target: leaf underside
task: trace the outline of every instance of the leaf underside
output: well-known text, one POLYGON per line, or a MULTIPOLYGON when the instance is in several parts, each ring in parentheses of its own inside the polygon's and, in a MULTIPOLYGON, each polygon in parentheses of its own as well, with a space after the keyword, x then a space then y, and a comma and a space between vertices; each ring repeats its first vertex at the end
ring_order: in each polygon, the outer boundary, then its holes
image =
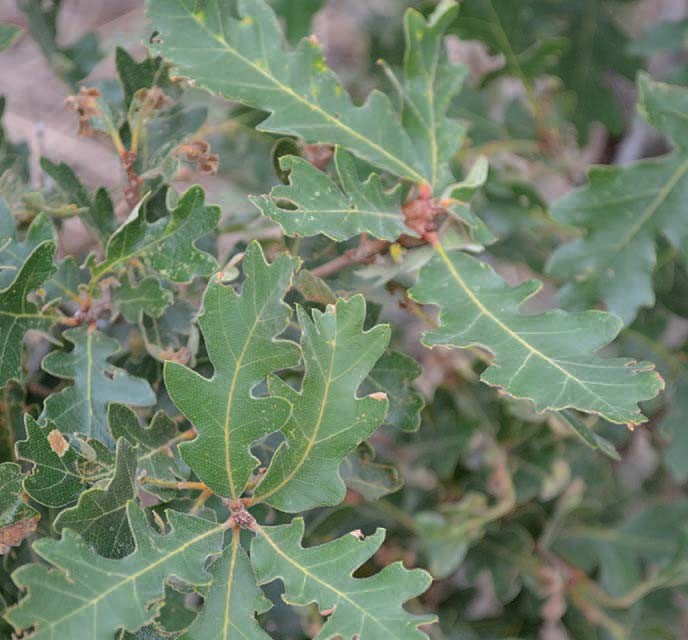
POLYGON ((613 315, 597 311, 570 313, 556 310, 534 315, 520 314, 519 307, 539 290, 541 283, 531 280, 511 288, 486 264, 460 251, 447 252, 439 245, 435 255, 421 271, 418 283, 409 291, 416 301, 441 306, 440 328, 425 332, 423 340, 427 346, 484 347, 494 355, 494 362, 482 373, 482 380, 491 385, 498 386, 514 397, 531 399, 539 411, 572 408, 600 415, 612 422, 631 424, 646 421, 636 403, 655 396, 665 385, 650 364, 619 358, 599 358, 594 352, 610 343, 621 329, 621 322, 613 315))

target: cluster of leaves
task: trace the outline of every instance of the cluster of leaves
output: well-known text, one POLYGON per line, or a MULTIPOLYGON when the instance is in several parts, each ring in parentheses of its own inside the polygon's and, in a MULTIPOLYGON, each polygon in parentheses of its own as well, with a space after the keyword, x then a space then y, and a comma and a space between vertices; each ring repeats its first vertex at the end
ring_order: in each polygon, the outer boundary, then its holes
MULTIPOLYGON (((0 137, 0 479, 1 637, 120 639, 291 638, 398 639, 679 638, 688 563, 683 544, 688 508, 679 485, 688 478, 683 333, 686 240, 683 207, 688 163, 682 150, 688 90, 638 75, 639 112, 676 149, 660 157, 591 169, 587 183, 549 204, 530 168, 540 167, 545 178, 575 172, 561 160, 601 122, 614 135, 625 130, 607 75, 632 78, 644 57, 668 46, 653 32, 631 48, 617 20, 617 3, 441 1, 425 12, 409 7, 402 17, 405 50, 381 65, 385 88, 356 100, 328 65, 309 24, 323 2, 146 0, 150 56, 140 61, 116 49, 117 80, 77 87, 97 59, 98 41, 91 34, 69 49, 56 45, 59 4, 21 4, 48 60, 76 91, 65 103, 76 113, 80 133, 107 139, 122 163, 123 187, 91 192, 68 166, 41 157, 42 189, 30 187, 26 148, 0 137), (446 46, 455 37, 481 41, 498 65, 474 83, 446 46), (511 284, 506 266, 516 261, 559 284, 558 308, 542 309, 540 278, 511 284), (67 217, 91 236, 88 255, 63 255, 67 217), (219 172, 237 192, 204 178, 223 206, 208 205, 202 186, 178 187, 190 175, 219 172), (520 86, 496 118, 485 119, 485 106, 514 77, 520 86)), ((0 46, 10 46, 21 34, 9 27, 0 33, 0 46)))

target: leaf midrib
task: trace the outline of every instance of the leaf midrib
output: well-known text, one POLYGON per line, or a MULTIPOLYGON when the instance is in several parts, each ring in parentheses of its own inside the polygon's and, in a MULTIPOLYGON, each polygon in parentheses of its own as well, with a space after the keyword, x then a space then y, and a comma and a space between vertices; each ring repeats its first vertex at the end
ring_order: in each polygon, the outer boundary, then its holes
MULTIPOLYGON (((327 378, 325 382, 325 387, 322 395, 322 399, 318 417, 314 428, 311 435, 307 439, 306 446, 299 460, 289 473, 276 485, 267 492, 261 495, 256 495, 256 502, 263 502, 286 486, 297 474, 301 469, 308 458, 312 449, 315 445, 325 414, 325 409, 328 403, 329 394, 333 379, 332 375, 335 361, 337 340, 337 332, 336 329, 331 350, 331 355, 327 378)), ((296 418, 292 415, 292 419, 296 422, 296 418)))
POLYGON ((593 391, 586 385, 584 381, 573 375, 555 361, 539 350, 521 337, 518 333, 514 331, 500 319, 487 309, 466 283, 456 269, 450 259, 443 247, 440 243, 435 243, 435 249, 450 273, 472 302, 484 316, 488 318, 512 338, 519 343, 529 351, 530 355, 535 355, 564 374, 566 378, 571 380, 610 409, 615 411, 615 408, 606 400, 593 391))
POLYGON ((223 624, 223 640, 228 640, 230 626, 234 626, 231 622, 230 613, 232 590, 239 544, 239 536, 238 532, 233 532, 232 537, 232 552, 227 580, 227 588, 225 604, 225 612, 223 624))
POLYGON ((655 214, 666 200, 674 188, 681 179, 688 171, 688 158, 682 162, 669 179, 657 193, 645 212, 630 228, 628 232, 622 237, 621 241, 613 245, 613 251, 612 255, 615 256, 630 244, 633 239, 641 230, 645 225, 655 214))

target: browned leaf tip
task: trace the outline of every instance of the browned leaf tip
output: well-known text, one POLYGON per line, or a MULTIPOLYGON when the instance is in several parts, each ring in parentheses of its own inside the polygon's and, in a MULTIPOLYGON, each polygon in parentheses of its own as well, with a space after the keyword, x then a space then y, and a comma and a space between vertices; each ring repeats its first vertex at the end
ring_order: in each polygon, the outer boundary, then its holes
POLYGON ((219 157, 216 153, 211 153, 211 145, 207 141, 200 139, 196 139, 180 144, 174 152, 190 162, 194 162, 201 173, 212 174, 217 173, 219 166, 219 157))
POLYGON ((56 429, 54 429, 48 434, 47 438, 50 446, 52 450, 58 457, 62 458, 66 452, 69 448, 69 444, 60 431, 56 429))
POLYGON ((0 555, 7 553, 11 547, 17 546, 28 536, 35 532, 40 518, 40 514, 35 514, 30 517, 0 528, 0 555))
POLYGON ((147 110, 161 110, 171 105, 173 101, 160 87, 155 86, 151 88, 146 88, 139 90, 137 97, 147 110))
POLYGON ((77 113, 79 117, 79 127, 78 131, 79 135, 90 136, 94 133, 90 123, 90 118, 99 116, 101 112, 98 100, 101 95, 100 91, 95 88, 81 87, 77 95, 70 96, 65 99, 64 103, 67 108, 77 113))

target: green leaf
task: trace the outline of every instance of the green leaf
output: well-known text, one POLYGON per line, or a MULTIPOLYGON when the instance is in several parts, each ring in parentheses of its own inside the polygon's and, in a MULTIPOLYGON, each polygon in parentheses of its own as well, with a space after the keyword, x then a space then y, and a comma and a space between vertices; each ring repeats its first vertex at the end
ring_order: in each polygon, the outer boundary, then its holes
POLYGON ((421 412, 425 404, 423 397, 413 386, 413 381, 421 375, 422 369, 412 357, 397 351, 387 350, 380 358, 364 382, 360 390, 361 394, 369 394, 375 392, 387 394, 389 402, 389 408, 384 424, 409 432, 417 431, 421 422, 421 412))
POLYGON ((341 190, 328 175, 300 157, 290 155, 280 158, 280 167, 289 173, 289 185, 279 185, 273 188, 270 194, 249 198, 264 214, 275 220, 287 235, 308 236, 323 234, 337 241, 343 241, 364 232, 375 237, 392 241, 403 233, 415 235, 411 230, 405 227, 402 211, 402 198, 399 186, 390 192, 385 191, 378 175, 372 173, 364 183, 360 181, 355 158, 338 146, 335 152, 335 163, 341 190))
POLYGON ((111 453, 101 444, 95 441, 82 448, 83 442, 75 438, 68 441, 50 421, 44 426, 39 425, 31 415, 25 414, 25 425, 27 439, 16 443, 17 458, 32 464, 34 468, 24 480, 24 489, 36 502, 50 507, 59 508, 74 501, 88 485, 110 475, 111 453))
POLYGON ((74 87, 84 78, 88 75, 93 68, 103 56, 99 49, 98 38, 94 32, 87 32, 76 42, 68 46, 58 46, 58 22, 61 0, 45 4, 31 0, 21 0, 16 4, 24 14, 35 43, 39 46, 47 61, 53 68, 60 78, 74 87))
POLYGON ((485 43, 491 53, 504 55, 504 64, 502 68, 487 74, 486 79, 492 79, 506 73, 519 79, 528 85, 554 64, 566 48, 567 40, 538 33, 538 21, 541 12, 537 2, 522 3, 505 0, 462 0, 460 12, 454 29, 461 38, 467 40, 479 40, 485 43))
MULTIPOLYGON (((26 142, 12 143, 3 124, 0 122, 0 176, 9 172, 7 176, 14 177, 24 183, 28 182, 30 178, 29 148, 26 142)), ((1 121, 5 113, 6 101, 5 96, 0 96, 0 119, 1 121)))
POLYGON ((641 580, 645 567, 651 566, 658 570, 657 577, 661 576, 663 567, 679 568, 685 564, 685 525, 688 512, 688 502, 679 498, 671 503, 659 503, 651 504, 635 512, 632 516, 612 527, 600 525, 599 520, 586 524, 564 521, 552 546, 554 551, 564 559, 575 563, 580 562, 580 555, 592 557, 594 563, 599 565, 600 581, 607 592, 613 595, 621 596, 631 592, 641 580))
POLYGON ((107 421, 107 407, 110 402, 125 402, 134 406, 149 406, 155 403, 156 397, 148 382, 142 379, 131 376, 125 371, 109 363, 108 359, 121 350, 119 342, 90 327, 80 327, 65 331, 62 336, 75 347, 69 352, 53 351, 43 359, 42 366, 45 371, 59 378, 73 380, 74 384, 50 396, 44 404, 43 418, 50 420, 64 433, 81 433, 112 443, 107 421))
POLYGON ((23 339, 26 332, 32 330, 47 332, 53 324, 52 316, 42 314, 36 304, 27 300, 28 294, 42 286, 55 272, 53 260, 55 252, 55 244, 51 241, 45 241, 38 245, 31 253, 11 283, 4 289, 0 290, 0 388, 12 379, 19 379, 22 374, 21 360, 23 348, 23 339))
POLYGON ((566 195, 553 205, 552 212, 559 221, 580 227, 585 235, 558 248, 551 257, 548 267, 549 274, 568 281, 560 293, 563 305, 578 308, 602 301, 627 324, 631 323, 641 307, 652 307, 655 300, 652 284, 652 276, 656 261, 656 244, 662 235, 684 256, 688 234, 688 217, 684 203, 688 195, 688 154, 681 144, 688 132, 684 116, 688 111, 688 89, 652 81, 646 74, 639 78, 640 111, 649 122, 674 142, 677 148, 673 153, 657 158, 640 161, 624 167, 608 166, 593 167, 589 172, 589 184, 566 195))
POLYGON ((14 43, 18 40, 22 33, 22 29, 18 26, 7 23, 0 23, 0 53, 12 47, 14 43))
POLYGON ((339 504, 345 496, 345 486, 338 472, 342 459, 373 432, 383 421, 389 405, 385 394, 357 398, 356 391, 388 345, 390 330, 385 324, 363 332, 366 309, 365 300, 360 294, 347 301, 340 299, 324 313, 314 309, 312 321, 302 308, 298 308, 298 317, 302 332, 301 342, 305 371, 300 391, 295 390, 276 376, 269 379, 270 395, 282 398, 292 406, 291 418, 282 429, 286 441, 277 448, 265 477, 254 493, 254 501, 266 501, 280 510, 295 513, 316 507, 339 504))
POLYGON ((155 622, 148 627, 158 631, 165 637, 177 637, 176 634, 181 633, 189 628, 197 616, 197 610, 186 607, 188 595, 188 590, 181 585, 171 585, 167 584, 165 590, 164 603, 155 622))
POLYGON ((239 4, 240 19, 232 18, 229 5, 218 0, 202 0, 192 3, 181 0, 147 0, 148 14, 160 37, 151 49, 174 63, 174 74, 192 78, 199 86, 230 99, 270 112, 270 116, 260 124, 259 130, 302 137, 306 142, 339 144, 363 159, 397 176, 417 182, 428 181, 416 150, 387 97, 378 91, 373 91, 363 106, 354 106, 347 92, 326 65, 320 47, 314 39, 303 39, 295 51, 288 51, 275 14, 263 0, 241 0, 239 4))
POLYGON ((485 495, 469 491, 459 502, 443 505, 438 511, 423 511, 416 516, 417 527, 420 534, 420 548, 427 558, 432 575, 438 579, 446 578, 459 568, 470 546, 483 537, 487 525, 505 515, 514 507, 513 494, 506 496, 503 500, 492 505, 488 505, 485 495))
POLYGON ((115 61, 117 73, 124 92, 124 107, 128 109, 135 93, 141 89, 157 86, 162 87, 167 93, 172 87, 167 68, 159 58, 146 57, 138 63, 124 48, 117 46, 115 50, 115 61))
POLYGON ((688 416, 688 375, 684 369, 667 393, 668 406, 662 416, 658 426, 661 433, 669 439, 670 445, 664 451, 664 461, 677 483, 684 483, 688 478, 688 431, 685 427, 688 416))
POLYGON ((202 187, 195 186, 188 189, 180 198, 176 207, 168 216, 151 223, 147 222, 141 203, 134 209, 128 219, 116 230, 107 243, 105 260, 99 263, 91 256, 88 263, 94 283, 108 273, 118 272, 132 259, 142 259, 162 276, 175 282, 188 282, 196 276, 209 276, 217 266, 215 258, 194 246, 197 240, 213 231, 219 219, 220 211, 218 207, 205 205, 202 187))
POLYGON ((283 426, 290 413, 290 405, 281 398, 258 398, 253 393, 254 387, 273 371, 294 365, 298 360, 298 346, 288 341, 275 339, 286 327, 291 311, 282 299, 291 281, 297 261, 283 253, 272 265, 268 265, 257 241, 248 246, 243 262, 246 278, 240 294, 212 279, 204 295, 203 310, 199 323, 214 370, 213 378, 208 379, 177 363, 166 362, 164 372, 165 383, 171 399, 196 428, 198 439, 180 446, 182 456, 199 478, 218 494, 236 499, 241 495, 257 461, 249 452, 250 444, 283 426))
POLYGON ((125 319, 131 323, 137 323, 143 312, 154 318, 159 318, 167 307, 173 303, 173 293, 168 289, 164 289, 156 277, 150 275, 139 282, 138 286, 133 286, 126 278, 117 288, 113 288, 112 292, 113 298, 125 319))
POLYGON ((598 450, 614 460, 619 460, 621 459, 613 444, 606 439, 595 432, 572 412, 565 410, 558 414, 564 424, 573 430, 582 441, 593 450, 598 450))
POLYGON ((573 408, 600 415, 612 422, 633 424, 646 421, 636 403, 656 396, 665 384, 653 369, 651 364, 619 358, 600 358, 594 353, 615 339, 621 328, 621 322, 613 315, 597 311, 570 313, 556 310, 534 315, 519 313, 520 306, 537 292, 542 284, 531 280, 511 288, 486 264, 460 251, 448 253, 438 244, 436 254, 421 271, 418 283, 410 291, 417 302, 435 304, 441 307, 440 328, 425 332, 423 342, 430 347, 440 345, 460 347, 482 346, 494 355, 494 363, 485 370, 481 377, 484 382, 501 388, 514 397, 532 399, 537 410, 573 408))
POLYGON ((10 548, 18 545, 36 530, 40 517, 39 513, 25 502, 23 498, 22 477, 20 465, 9 462, 5 462, 0 465, 0 555, 6 553, 10 548))
POLYGON ((9 382, 0 391, 0 461, 15 461, 15 443, 25 437, 24 426, 24 416, 26 405, 26 395, 24 387, 16 382, 9 382))
POLYGON ((100 188, 92 197, 88 192, 71 168, 64 163, 57 164, 44 157, 39 161, 44 172, 54 180, 58 188, 68 200, 72 204, 79 208, 81 218, 103 245, 116 228, 116 220, 112 201, 106 189, 100 188))
MULTIPOLYGON (((35 216, 24 236, 23 240, 19 240, 13 216, 4 198, 0 195, 0 265, 0 287, 5 287, 11 283, 17 272, 34 249, 43 242, 50 241, 56 244, 58 240, 56 230, 49 216, 42 212, 35 216)), ((80 275, 73 256, 68 256, 57 265, 57 272, 45 285, 45 299, 52 300, 63 297, 78 298, 78 287, 80 275)))
POLYGON ((260 527, 252 543, 251 556, 260 585, 280 578, 285 586, 284 600, 290 605, 303 606, 316 602, 321 611, 333 610, 317 637, 323 639, 336 637, 349 638, 392 638, 400 640, 419 640, 428 636, 417 628, 433 621, 434 617, 410 614, 401 607, 404 602, 424 592, 431 582, 430 576, 420 569, 407 570, 399 563, 389 565, 375 575, 364 578, 355 578, 351 575, 378 550, 386 534, 380 529, 373 535, 362 540, 356 535, 349 534, 323 545, 306 549, 301 546, 304 529, 303 519, 297 517, 291 524, 272 527, 260 527))
POLYGON ((649 25, 642 35, 629 43, 628 51, 634 55, 649 57, 661 52, 676 52, 684 49, 688 40, 688 19, 664 21, 649 25))
POLYGON ((487 570, 491 574, 496 594, 500 601, 505 604, 511 602, 522 590, 524 577, 529 576, 524 570, 523 558, 528 558, 536 554, 535 543, 530 533, 523 526, 512 524, 490 531, 483 539, 470 550, 462 566, 473 581, 479 574, 487 570))
POLYGON ((156 600, 162 598, 164 582, 170 575, 193 585, 207 584, 209 579, 203 567, 208 556, 220 550, 225 526, 177 512, 167 511, 172 531, 166 535, 160 535, 150 530, 143 511, 131 501, 127 506, 127 513, 136 548, 132 554, 122 559, 110 559, 101 557, 73 531, 66 529, 60 540, 45 538, 34 543, 34 551, 55 568, 35 563, 24 565, 15 571, 12 576, 19 588, 28 590, 28 595, 6 613, 6 618, 19 632, 35 625, 36 629, 32 637, 36 640, 75 637, 88 628, 89 640, 110 640, 119 628, 133 632, 154 618, 157 610, 156 600))
POLYGON ((359 445, 356 450, 347 455, 340 466, 339 472, 347 487, 356 491, 369 501, 373 501, 391 493, 398 491, 403 485, 403 481, 400 477, 397 469, 392 465, 375 462, 375 452, 369 444, 364 442, 359 445))
POLYGON ((271 0, 271 3, 277 15, 284 20, 287 36, 290 43, 295 45, 304 37, 310 34, 311 24, 314 16, 321 9, 324 4, 325 0, 301 0, 301 2, 295 3, 289 0, 271 0))
POLYGON ((209 569, 213 579, 212 585, 205 599, 205 606, 187 632, 182 636, 180 640, 228 640, 234 637, 239 637, 243 640, 270 640, 270 636, 260 627, 254 617, 255 613, 263 613, 272 606, 256 584, 256 577, 248 557, 240 545, 239 534, 234 533, 231 545, 224 549, 223 554, 209 569))
MULTIPOLYGON (((174 482, 186 477, 188 473, 174 448, 181 442, 189 439, 189 432, 179 432, 176 423, 163 411, 156 412, 148 428, 142 427, 134 411, 125 405, 113 403, 108 408, 108 419, 113 439, 125 438, 132 446, 136 446, 137 465, 144 478, 154 478, 165 481, 174 482)), ((177 495, 174 490, 164 489, 151 484, 145 486, 148 492, 153 493, 162 499, 171 499, 177 495)))
POLYGON ((90 543, 99 554, 108 558, 121 558, 134 551, 134 542, 126 515, 126 503, 136 497, 136 483, 137 459, 136 452, 124 438, 117 442, 116 458, 114 475, 105 489, 96 487, 83 492, 76 506, 62 511, 54 522, 55 529, 59 532, 66 528, 70 529, 81 536, 86 542, 90 543))
POLYGON ((583 2, 569 2, 565 0, 559 0, 555 3, 543 4, 543 15, 549 17, 549 22, 557 21, 565 25, 560 35, 566 39, 568 45, 553 71, 561 80, 563 84, 573 95, 571 116, 583 139, 587 139, 589 126, 596 121, 605 125, 612 134, 621 134, 624 122, 620 101, 614 95, 613 84, 608 78, 612 74, 632 81, 639 67, 639 60, 630 55, 628 49, 630 38, 620 28, 613 9, 614 4, 603 0, 587 0, 583 2), (547 16, 548 8, 552 16, 547 16))
POLYGON ((454 394, 441 387, 436 391, 432 402, 426 407, 422 417, 422 429, 408 436, 408 442, 404 441, 406 450, 415 467, 421 465, 441 479, 446 480, 451 478, 460 460, 470 455, 470 442, 478 430, 477 425, 470 420, 465 411, 459 410, 454 394))
POLYGON ((465 132, 464 125, 458 121, 447 118, 447 111, 453 98, 457 95, 467 74, 467 67, 450 63, 445 47, 444 34, 458 13, 458 5, 452 0, 442 0, 427 21, 421 13, 412 9, 407 10, 404 17, 405 49, 403 79, 395 82, 400 94, 402 105, 402 123, 409 136, 419 158, 423 174, 435 192, 440 193, 454 180, 449 166, 449 161, 461 145, 465 132))
POLYGON ((0 244, 0 259, 2 266, 0 270, 0 286, 6 287, 13 281, 18 271, 35 248, 43 242, 49 241, 55 243, 57 239, 54 227, 46 214, 39 214, 32 222, 23 241, 18 240, 14 226, 14 219, 4 199, 0 195, 0 235, 4 241, 0 244))
POLYGON ((160 318, 155 318, 144 314, 139 324, 148 353, 158 360, 164 361, 169 360, 171 354, 189 353, 193 357, 197 348, 197 330, 194 324, 196 313, 196 307, 189 302, 181 299, 165 309, 160 318))
POLYGON ((44 213, 38 214, 32 221, 26 233, 23 242, 18 239, 15 226, 14 218, 5 199, 0 195, 0 259, 2 266, 0 270, 0 286, 5 287, 10 284, 25 261, 35 248, 43 242, 48 241, 56 243, 57 237, 54 227, 49 217, 44 213))

